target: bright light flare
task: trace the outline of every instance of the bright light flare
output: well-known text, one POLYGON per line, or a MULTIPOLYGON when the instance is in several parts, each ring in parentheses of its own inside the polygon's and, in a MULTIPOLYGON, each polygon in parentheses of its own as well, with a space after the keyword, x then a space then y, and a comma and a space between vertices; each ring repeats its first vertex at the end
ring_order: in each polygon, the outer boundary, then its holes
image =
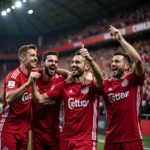
POLYGON ((6 11, 2 11, 1 14, 2 16, 6 16, 7 14, 7 12, 6 11))
POLYGON ((15 4, 16 7, 19 8, 23 5, 22 4, 20 1, 17 1, 15 4))
POLYGON ((28 14, 32 14, 33 12, 33 10, 29 10, 28 13, 28 14))

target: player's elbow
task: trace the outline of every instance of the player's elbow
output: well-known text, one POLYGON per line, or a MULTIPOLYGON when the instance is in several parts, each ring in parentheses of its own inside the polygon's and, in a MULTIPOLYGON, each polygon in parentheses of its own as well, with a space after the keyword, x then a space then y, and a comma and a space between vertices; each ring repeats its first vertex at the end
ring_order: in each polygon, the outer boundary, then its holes
POLYGON ((7 94, 6 97, 6 101, 10 106, 13 102, 13 100, 9 94, 7 94))

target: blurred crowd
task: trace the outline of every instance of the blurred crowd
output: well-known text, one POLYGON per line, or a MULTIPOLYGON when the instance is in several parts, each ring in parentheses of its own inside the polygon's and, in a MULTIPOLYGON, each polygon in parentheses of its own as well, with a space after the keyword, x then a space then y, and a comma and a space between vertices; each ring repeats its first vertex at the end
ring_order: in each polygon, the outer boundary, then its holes
POLYGON ((47 41, 43 46, 42 49, 50 49, 56 47, 58 47, 62 45, 69 44, 73 42, 79 41, 88 37, 103 33, 108 32, 109 25, 111 24, 117 28, 122 28, 138 23, 150 20, 150 4, 149 4, 146 6, 141 8, 128 10, 127 12, 119 13, 117 15, 113 16, 110 17, 112 18, 106 18, 102 20, 93 22, 93 24, 87 25, 80 29, 73 30, 72 32, 65 34, 67 35, 62 35, 55 39, 47 41))
MULTIPOLYGON (((41 45, 40 50, 46 49, 50 49, 75 42, 89 37, 92 36, 103 33, 108 32, 109 25, 111 24, 117 28, 121 28, 132 25, 138 23, 150 20, 150 1, 147 5, 141 8, 136 8, 138 9, 133 8, 125 12, 121 12, 113 16, 111 16, 107 18, 95 21, 92 21, 92 23, 77 28, 72 30, 73 31, 67 31, 59 36, 55 37, 55 38, 50 36, 47 38, 44 37, 42 47, 41 45)), ((32 43, 37 45, 38 44, 38 40, 33 40, 29 39, 25 40, 21 40, 21 39, 16 41, 15 39, 11 40, 6 39, 8 40, 7 41, 3 40, 0 40, 0 54, 16 53, 17 55, 17 51, 19 47, 25 44, 29 44, 32 43)))

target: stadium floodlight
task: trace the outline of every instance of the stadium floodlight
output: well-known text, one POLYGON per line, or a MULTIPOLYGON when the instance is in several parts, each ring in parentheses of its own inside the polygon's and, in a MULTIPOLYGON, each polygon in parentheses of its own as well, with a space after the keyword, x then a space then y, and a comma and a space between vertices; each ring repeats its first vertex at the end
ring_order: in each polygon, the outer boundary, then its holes
POLYGON ((33 10, 29 10, 28 13, 28 14, 32 14, 33 12, 33 10))
POLYGON ((19 8, 23 5, 22 4, 20 1, 17 1, 15 4, 16 7, 19 8))
POLYGON ((26 3, 27 0, 23 0, 23 3, 26 3))
POLYGON ((10 8, 15 9, 15 6, 14 5, 10 8))
POLYGON ((7 14, 7 12, 6 11, 2 11, 1 14, 2 16, 6 16, 7 14))
POLYGON ((8 8, 5 10, 9 13, 11 10, 12 9, 8 8))

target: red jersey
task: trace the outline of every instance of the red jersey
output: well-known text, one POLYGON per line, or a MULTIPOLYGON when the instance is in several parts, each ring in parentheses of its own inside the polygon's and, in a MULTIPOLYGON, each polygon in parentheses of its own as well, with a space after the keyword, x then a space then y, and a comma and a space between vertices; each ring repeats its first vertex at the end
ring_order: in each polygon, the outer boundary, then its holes
POLYGON ((50 99, 54 99, 58 97, 63 99, 64 103, 65 124, 62 134, 62 139, 65 140, 73 140, 88 139, 97 141, 97 137, 98 129, 97 124, 98 126, 98 117, 99 99, 99 95, 97 95, 99 89, 94 85, 93 81, 87 86, 83 86, 82 83, 73 83, 69 84, 64 81, 56 86, 54 90, 50 91, 47 92, 47 96, 48 95, 50 99))
MULTIPOLYGON (((59 130, 59 120, 60 110, 61 102, 62 98, 58 99, 56 100, 58 101, 55 101, 53 100, 47 103, 43 104, 37 104, 33 102, 32 108, 33 112, 32 119, 32 131, 36 132, 45 133, 59 130)), ((58 83, 64 80, 64 77, 60 76, 62 75, 54 74, 54 76, 52 80, 50 81, 44 81, 42 78, 42 77, 36 81, 36 85, 38 90, 41 94, 53 89, 58 83)))
POLYGON ((11 133, 22 133, 27 132, 30 130, 31 114, 31 101, 32 97, 31 92, 31 87, 28 88, 22 97, 12 104, 10 106, 6 101, 6 92, 12 90, 18 89, 20 87, 26 82, 28 81, 29 76, 27 76, 22 72, 20 68, 16 68, 16 69, 12 71, 7 75, 4 83, 4 87, 3 102, 2 112, 0 116, 0 131, 2 131, 11 133))
POLYGON ((104 90, 102 94, 103 96, 106 107, 107 126, 106 137, 106 141, 109 142, 124 142, 143 139, 142 138, 141 131, 139 121, 139 117, 140 107, 142 96, 142 88, 144 80, 144 75, 142 76, 138 76, 134 73, 130 73, 122 80, 117 80, 113 79, 107 80, 104 81, 104 90))

